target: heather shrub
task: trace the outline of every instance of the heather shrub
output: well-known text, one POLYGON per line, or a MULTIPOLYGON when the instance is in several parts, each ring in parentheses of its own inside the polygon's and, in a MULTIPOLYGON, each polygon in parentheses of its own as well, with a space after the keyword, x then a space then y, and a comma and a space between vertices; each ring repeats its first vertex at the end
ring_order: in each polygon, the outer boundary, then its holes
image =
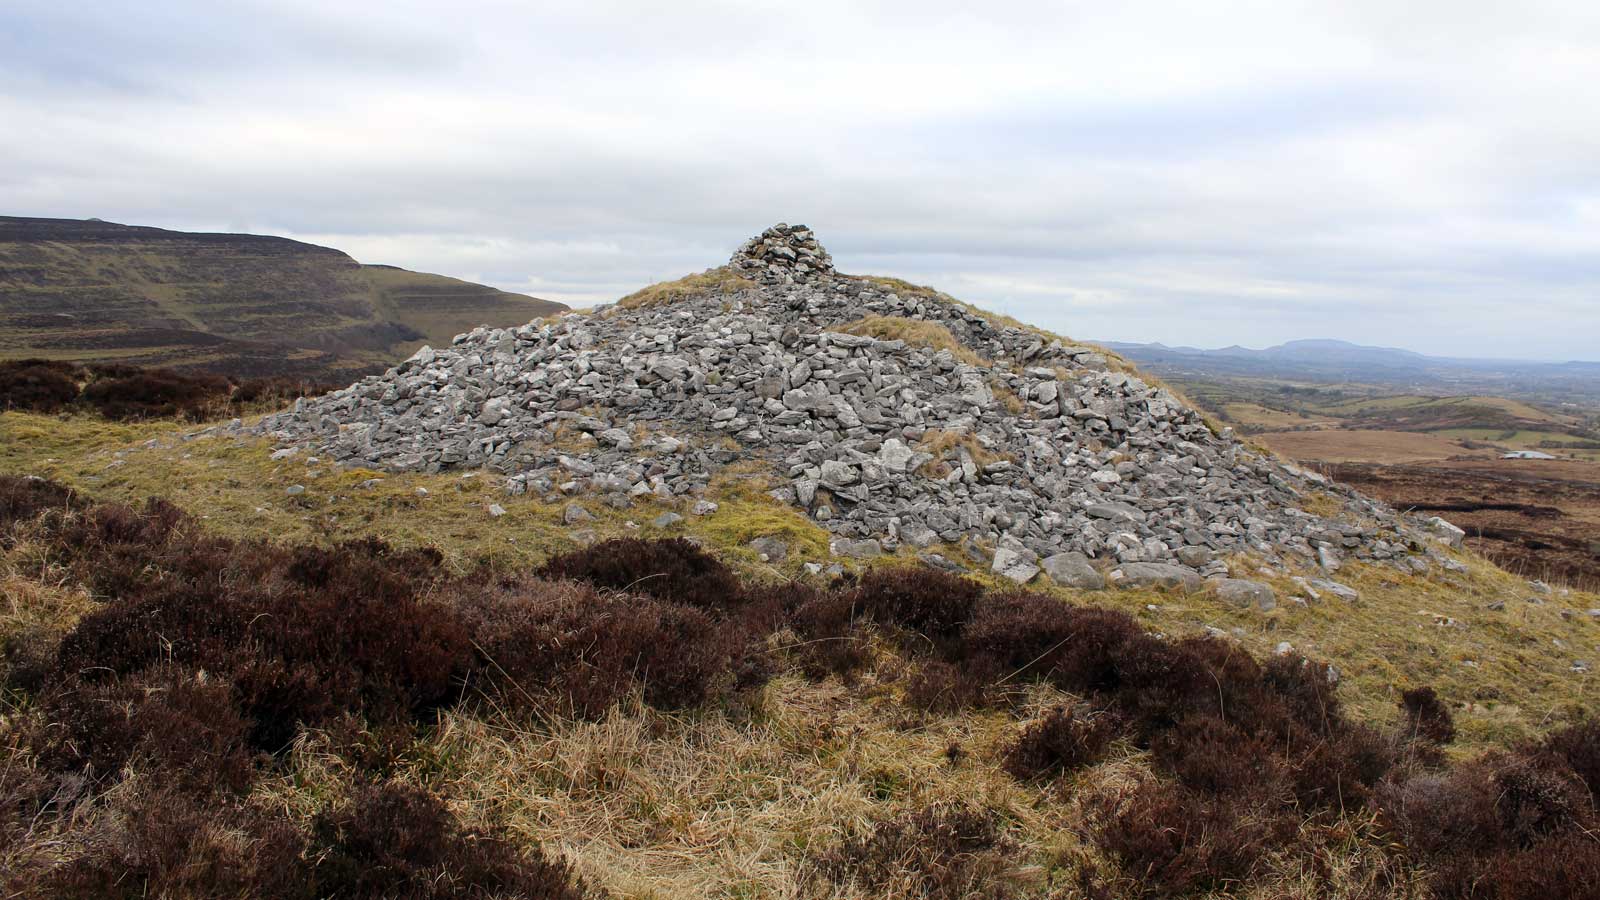
POLYGON ((42 413, 54 413, 76 400, 79 394, 78 382, 84 373, 72 364, 38 359, 26 359, 0 362, 0 411, 15 410, 42 413))
POLYGON ((1024 728, 1013 743, 1006 748, 1003 755, 1003 766, 1017 779, 1030 780, 1054 777, 1098 762, 1119 732, 1119 724, 1115 716, 1105 713, 1090 717, 1080 717, 1070 706, 1058 706, 1047 711, 1043 717, 1024 728))
POLYGON ((80 500, 72 489, 55 482, 35 477, 19 477, 0 474, 0 547, 8 546, 9 534, 14 526, 31 521, 47 510, 60 510, 74 505, 80 500))
POLYGON ((470 661, 469 638, 456 613, 445 606, 419 601, 403 567, 391 569, 381 545, 363 544, 296 554, 259 543, 234 544, 213 539, 192 544, 179 539, 161 548, 158 560, 182 559, 164 572, 146 566, 101 567, 103 572, 136 573, 126 595, 84 617, 60 645, 57 668, 62 678, 78 674, 92 682, 135 673, 167 661, 231 679, 258 748, 274 751, 284 747, 301 724, 313 724, 345 711, 362 711, 378 719, 401 715, 449 700, 470 661))
POLYGON ((1061 649, 1073 634, 1068 621, 1074 607, 1046 595, 1020 591, 987 594, 976 606, 970 621, 961 633, 960 653, 964 660, 988 660, 995 669, 1017 678, 1036 678, 1051 669, 1051 655, 1061 649))
POLYGON ((651 704, 671 709, 699 704, 733 682, 735 664, 752 651, 738 625, 719 623, 699 609, 634 595, 605 592, 577 583, 528 579, 508 586, 502 585, 463 598, 462 607, 482 661, 478 675, 506 705, 547 704, 579 716, 596 717, 638 687, 651 704))
POLYGON ((1501 842, 1526 847, 1551 834, 1592 831, 1596 825, 1594 808, 1584 785, 1565 763, 1546 757, 1514 758, 1498 767, 1492 780, 1498 789, 1497 808, 1500 818, 1501 842))
POLYGON ((812 857, 812 869, 841 889, 946 900, 980 897, 998 899, 1020 896, 1010 876, 1016 849, 1005 837, 995 814, 959 803, 937 803, 916 809, 894 819, 876 823, 869 832, 852 836, 838 846, 812 857))
MULTIPOLYGON (((984 589, 978 582, 925 566, 871 570, 860 577, 852 593, 852 603, 862 616, 882 626, 914 633, 934 642, 951 638, 968 622, 984 589)), ((927 645, 914 642, 908 642, 909 649, 925 649, 927 645)))
POLYGON ((868 646, 857 624, 858 613, 853 592, 830 591, 815 594, 802 600, 791 616, 792 628, 803 641, 794 649, 799 663, 808 676, 821 677, 831 674, 847 677, 865 667, 869 660, 868 646))
POLYGON ((966 666, 957 665, 937 659, 930 659, 923 662, 909 678, 906 689, 906 701, 915 708, 932 713, 948 713, 986 705, 989 699, 992 674, 966 666))
POLYGON ((1214 715, 1200 714, 1183 719, 1173 728, 1156 737, 1151 746, 1154 766, 1159 771, 1171 775, 1186 787, 1208 795, 1224 796, 1245 795, 1281 802, 1288 776, 1281 751, 1271 743, 1245 732, 1214 715))
POLYGON ((1424 772, 1403 781, 1384 782, 1374 796, 1384 822, 1412 857, 1425 862, 1432 871, 1431 889, 1440 898, 1489 897, 1528 900, 1538 897, 1585 897, 1584 886, 1596 884, 1600 846, 1593 838, 1597 827, 1596 810, 1582 780, 1563 759, 1532 747, 1516 755, 1498 754, 1455 767, 1446 773, 1424 772))
POLYGON ((1444 881, 1435 885, 1436 895, 1442 898, 1467 897, 1494 900, 1589 900, 1600 895, 1600 843, 1593 834, 1568 833, 1553 837, 1525 849, 1501 852, 1488 859, 1477 876, 1469 881, 1444 881))
POLYGON ((1449 744, 1455 737, 1455 727, 1450 710, 1439 699, 1432 687, 1425 686, 1404 691, 1400 703, 1407 725, 1407 735, 1413 739, 1420 737, 1439 744, 1449 744))
POLYGON ((707 610, 722 610, 739 605, 742 598, 741 585, 726 566, 692 542, 681 538, 648 540, 624 538, 591 545, 550 559, 536 573, 547 579, 584 581, 597 587, 624 591, 707 610))
POLYGON ((337 389, 342 386, 283 377, 245 379, 235 387, 228 401, 235 411, 248 407, 274 407, 286 405, 290 401, 303 397, 317 396, 337 389))
POLYGON ((1138 657, 1152 653, 1164 653, 1165 649, 1157 640, 1145 634, 1131 617, 1121 612, 1102 608, 1070 607, 1064 611, 1065 627, 1064 640, 1050 651, 1044 660, 1047 680, 1064 690, 1077 693, 1111 693, 1121 686, 1124 673, 1137 663, 1138 657))
POLYGON ((69 678, 40 699, 40 720, 31 736, 34 751, 46 767, 61 772, 80 772, 92 780, 103 779, 130 765, 142 771, 160 772, 162 779, 198 796, 217 789, 241 791, 253 776, 253 762, 245 741, 249 729, 235 702, 229 683, 172 667, 161 667, 134 677, 96 685, 69 678))
POLYGON ((185 897, 267 897, 310 900, 314 896, 305 877, 304 838, 292 825, 259 809, 234 801, 218 803, 179 789, 153 786, 144 780, 123 784, 100 807, 79 813, 71 828, 47 847, 22 855, 23 863, 4 875, 8 896, 96 900, 104 898, 185 897))
POLYGON ((1600 717, 1590 717, 1580 722, 1557 730, 1548 735, 1540 744, 1523 750, 1524 754, 1546 754, 1563 760, 1587 788, 1592 804, 1600 810, 1600 717))
POLYGON ((161 369, 140 370, 124 374, 110 369, 102 369, 96 378, 82 390, 82 400, 107 419, 132 420, 178 416, 198 420, 220 410, 231 391, 231 384, 221 376, 202 374, 183 374, 161 369))
POLYGON ((1226 798, 1209 796, 1172 783, 1148 782, 1126 794, 1098 798, 1092 838, 1104 854, 1117 861, 1129 882, 1126 886, 1135 896, 1171 896, 1233 887, 1248 878, 1258 860, 1293 836, 1295 820, 1274 810, 1247 807, 1226 798))
POLYGON ((514 897, 536 900, 579 900, 591 896, 566 863, 537 849, 525 855, 506 836, 461 827, 436 796, 419 788, 394 782, 360 788, 348 803, 319 815, 311 829, 311 882, 317 897, 389 898, 514 897))

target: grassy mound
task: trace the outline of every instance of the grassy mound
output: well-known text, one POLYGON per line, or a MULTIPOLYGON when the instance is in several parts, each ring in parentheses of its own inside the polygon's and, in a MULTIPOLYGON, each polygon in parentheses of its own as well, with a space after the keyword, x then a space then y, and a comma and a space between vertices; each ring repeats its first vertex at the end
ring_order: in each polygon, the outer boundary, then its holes
POLYGON ((626 309, 646 308, 666 305, 688 297, 715 294, 730 294, 756 286, 753 282, 740 275, 727 265, 674 280, 653 284, 620 299, 616 305, 626 309))

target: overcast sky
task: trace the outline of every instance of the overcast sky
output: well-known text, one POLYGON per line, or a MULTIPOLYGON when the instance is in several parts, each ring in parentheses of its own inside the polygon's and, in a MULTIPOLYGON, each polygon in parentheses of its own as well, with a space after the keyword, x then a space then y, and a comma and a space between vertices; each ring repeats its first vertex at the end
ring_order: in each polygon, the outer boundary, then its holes
POLYGON ((1443 354, 1600 359, 1600 2, 1435 0, 1204 2, 696 2, 408 2, 401 0, 124 3, 0 0, 0 214, 101 218, 175 228, 276 233, 335 246, 363 260, 439 272, 584 305, 724 261, 742 240, 777 220, 811 224, 844 271, 900 275, 1079 338, 1218 345, 1329 336, 1443 354))

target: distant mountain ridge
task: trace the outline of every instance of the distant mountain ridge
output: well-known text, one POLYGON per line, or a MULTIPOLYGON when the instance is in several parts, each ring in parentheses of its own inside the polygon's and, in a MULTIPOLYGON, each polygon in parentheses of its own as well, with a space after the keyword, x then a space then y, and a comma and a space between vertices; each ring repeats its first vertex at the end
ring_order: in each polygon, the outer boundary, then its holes
POLYGON ((1261 349, 1233 346, 1216 349, 1119 342, 1101 343, 1161 375, 1183 379, 1229 377, 1329 383, 1353 382, 1455 391, 1484 391, 1509 396, 1573 396, 1600 403, 1600 362, 1580 361, 1559 362, 1435 357, 1403 349, 1367 346, 1331 339, 1302 339, 1261 349))
POLYGON ((100 221, 0 216, 0 358, 39 356, 58 359, 112 361, 243 374, 273 374, 341 378, 386 367, 425 343, 440 344, 479 325, 516 325, 566 309, 562 304, 452 278, 379 265, 364 265, 336 249, 268 235, 181 232, 100 221))

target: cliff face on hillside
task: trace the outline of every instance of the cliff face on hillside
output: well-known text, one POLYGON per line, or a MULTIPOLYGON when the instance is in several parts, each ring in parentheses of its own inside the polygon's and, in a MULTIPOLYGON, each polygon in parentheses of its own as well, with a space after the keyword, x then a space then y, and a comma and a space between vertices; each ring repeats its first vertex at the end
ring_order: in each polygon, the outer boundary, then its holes
POLYGON ((332 377, 383 368, 425 343, 447 342, 454 334, 485 324, 517 325, 565 308, 559 304, 454 279, 385 266, 364 266, 338 250, 272 236, 180 232, 95 221, 0 217, 0 356, 122 361, 243 374, 288 374, 332 377))

